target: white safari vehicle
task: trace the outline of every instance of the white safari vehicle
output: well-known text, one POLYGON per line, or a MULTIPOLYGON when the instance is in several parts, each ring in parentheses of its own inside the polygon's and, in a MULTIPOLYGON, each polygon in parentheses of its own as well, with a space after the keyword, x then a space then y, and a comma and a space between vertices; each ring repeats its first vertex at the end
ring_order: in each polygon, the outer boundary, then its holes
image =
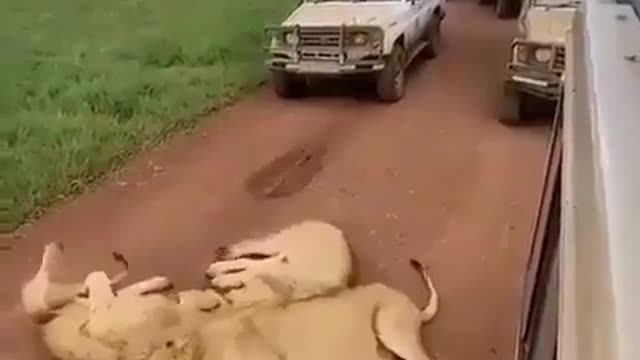
POLYGON ((308 76, 339 76, 351 74, 369 74, 375 79, 378 97, 385 102, 395 102, 403 97, 405 90, 405 69, 414 57, 422 51, 431 59, 437 55, 440 42, 440 24, 445 15, 443 0, 304 0, 280 26, 267 27, 268 54, 267 65, 271 70, 273 87, 278 96, 288 98, 302 95, 306 87, 308 76))
POLYGON ((507 66, 506 77, 504 85, 504 96, 500 118, 503 123, 511 124, 520 122, 526 114, 537 102, 530 102, 535 99, 545 99, 553 102, 557 101, 563 85, 565 65, 565 35, 571 27, 577 4, 576 0, 525 0, 522 5, 521 13, 519 19, 520 34, 512 41, 510 57, 507 66))
POLYGON ((565 38, 566 62, 564 89, 560 97, 562 108, 556 119, 547 162, 547 171, 532 243, 523 297, 524 301, 518 333, 515 360, 640 360, 640 231, 640 162, 636 159, 640 151, 640 100, 640 0, 587 0, 577 8, 570 31, 565 38))

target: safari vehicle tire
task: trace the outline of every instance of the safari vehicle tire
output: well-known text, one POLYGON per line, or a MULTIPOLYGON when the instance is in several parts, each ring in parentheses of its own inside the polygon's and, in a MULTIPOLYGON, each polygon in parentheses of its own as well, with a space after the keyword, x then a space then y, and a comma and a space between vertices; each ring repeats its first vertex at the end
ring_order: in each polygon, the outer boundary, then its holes
POLYGON ((377 74, 376 83, 377 94, 379 99, 384 102, 391 103, 399 101, 404 95, 406 87, 405 68, 406 54, 404 49, 401 45, 396 43, 393 48, 392 52, 389 56, 383 69, 377 74))
POLYGON ((524 98, 524 94, 516 90, 510 89, 509 90, 505 89, 503 95, 501 106, 501 111, 499 119, 501 123, 508 125, 517 125, 522 123, 523 119, 524 98))
POLYGON ((497 17, 501 19, 507 19, 517 17, 517 14, 514 3, 514 0, 496 0, 495 9, 497 17))
POLYGON ((304 78, 301 78, 283 71, 272 70, 271 75, 272 79, 272 84, 274 91, 276 95, 282 98, 295 98, 304 96, 306 89, 306 83, 304 78))
POLYGON ((428 45, 424 49, 425 56, 429 59, 433 59, 437 57, 440 49, 441 41, 441 24, 442 20, 438 17, 434 17, 435 21, 429 26, 425 35, 428 45))

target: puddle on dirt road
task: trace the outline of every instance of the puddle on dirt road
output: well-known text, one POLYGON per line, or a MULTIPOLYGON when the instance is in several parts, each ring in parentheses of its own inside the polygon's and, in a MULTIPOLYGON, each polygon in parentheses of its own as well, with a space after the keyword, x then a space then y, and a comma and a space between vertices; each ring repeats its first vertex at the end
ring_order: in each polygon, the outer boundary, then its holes
POLYGON ((251 195, 261 198, 276 198, 290 196, 302 190, 311 182, 315 175, 322 170, 326 153, 326 146, 322 145, 314 145, 295 148, 276 158, 252 175, 246 182, 246 189, 251 195))

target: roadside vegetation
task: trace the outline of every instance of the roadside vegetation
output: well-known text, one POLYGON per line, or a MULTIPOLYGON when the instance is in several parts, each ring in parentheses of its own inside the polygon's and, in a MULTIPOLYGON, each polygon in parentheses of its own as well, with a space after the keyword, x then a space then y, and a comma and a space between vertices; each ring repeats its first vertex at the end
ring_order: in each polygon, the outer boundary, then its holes
POLYGON ((173 131, 192 127, 198 120, 199 115, 217 109, 232 100, 241 91, 256 87, 264 78, 262 48, 263 25, 281 20, 296 3, 292 0, 121 0, 99 1, 75 0, 57 1, 35 0, 3 0, 0 4, 0 44, 2 48, 0 62, 0 225, 9 230, 60 197, 76 193, 137 151, 156 144, 173 131))

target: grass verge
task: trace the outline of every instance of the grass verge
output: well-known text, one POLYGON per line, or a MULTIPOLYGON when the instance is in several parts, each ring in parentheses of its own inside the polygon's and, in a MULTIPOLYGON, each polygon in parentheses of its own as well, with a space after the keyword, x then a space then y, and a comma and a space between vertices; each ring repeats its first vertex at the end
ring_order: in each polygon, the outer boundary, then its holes
POLYGON ((0 2, 1 44, 0 72, 0 231, 10 231, 40 209, 44 208, 60 197, 76 193, 131 155, 162 140, 173 131, 195 126, 199 115, 219 108, 244 89, 255 87, 263 80, 262 36, 264 24, 279 22, 296 3, 292 0, 130 0, 92 1, 5 0, 0 2))

